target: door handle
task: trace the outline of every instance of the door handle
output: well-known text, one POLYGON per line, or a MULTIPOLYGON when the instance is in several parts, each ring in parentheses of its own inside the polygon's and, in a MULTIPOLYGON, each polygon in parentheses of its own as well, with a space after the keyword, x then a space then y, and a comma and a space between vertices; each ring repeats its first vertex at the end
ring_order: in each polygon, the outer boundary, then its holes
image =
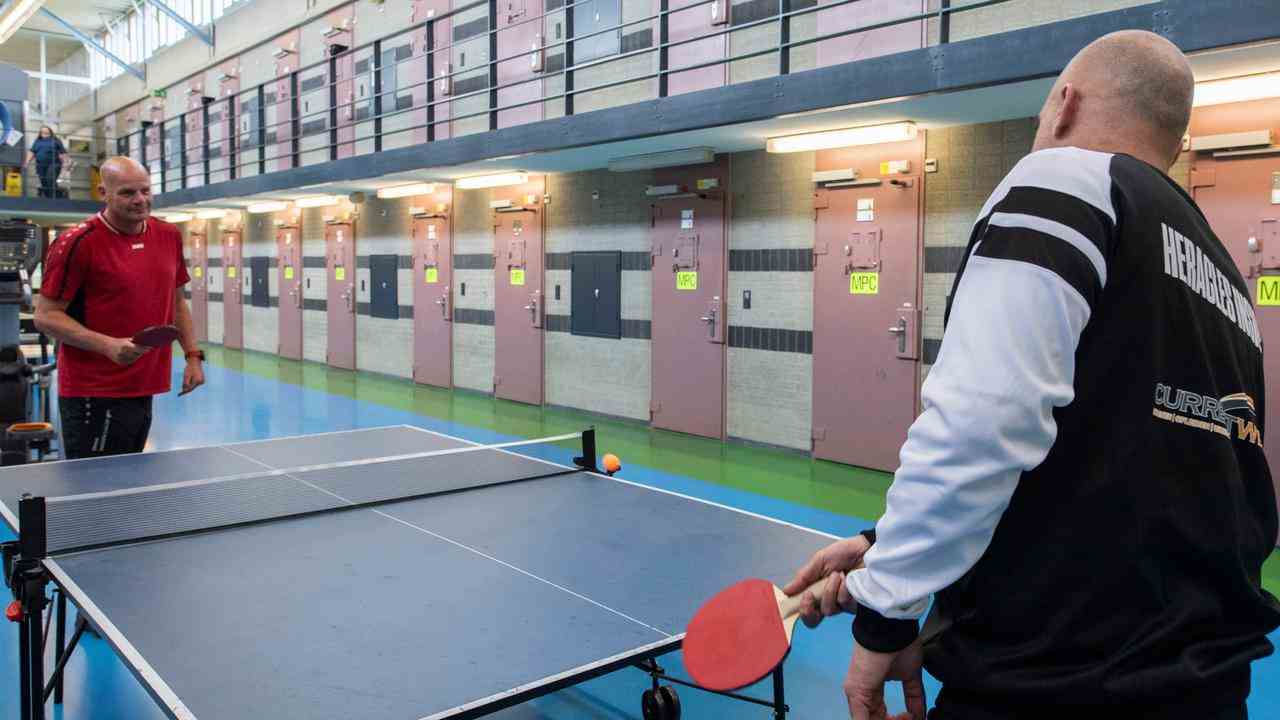
POLYGON ((531 323, 536 327, 539 325, 538 320, 538 316, 539 302, 536 296, 530 299, 529 304, 524 306, 524 309, 530 312, 531 316, 531 323))
POLYGON ((897 325, 888 328, 889 334, 897 336, 897 352, 901 354, 906 352, 907 330, 907 323, 906 319, 900 317, 897 325))
POLYGON ((707 315, 702 316, 700 320, 708 324, 708 337, 713 338, 715 337, 717 314, 716 308, 713 307, 709 310, 707 315))

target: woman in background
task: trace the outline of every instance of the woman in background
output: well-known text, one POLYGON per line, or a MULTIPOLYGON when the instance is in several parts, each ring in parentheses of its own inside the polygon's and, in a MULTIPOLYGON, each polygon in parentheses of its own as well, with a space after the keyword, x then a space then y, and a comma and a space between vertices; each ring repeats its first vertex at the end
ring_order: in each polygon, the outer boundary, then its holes
POLYGON ((32 143, 27 158, 24 162, 24 169, 33 159, 36 163, 37 171, 41 185, 39 196, 50 198, 56 197, 56 181, 61 172, 63 164, 67 158, 67 152, 65 148, 49 126, 42 126, 39 132, 39 137, 32 143))

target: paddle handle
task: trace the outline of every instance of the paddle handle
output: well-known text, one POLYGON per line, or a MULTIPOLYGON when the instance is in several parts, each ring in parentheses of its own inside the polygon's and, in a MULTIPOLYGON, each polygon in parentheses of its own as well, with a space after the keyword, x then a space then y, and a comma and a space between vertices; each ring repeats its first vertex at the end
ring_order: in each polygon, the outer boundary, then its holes
POLYGON ((785 619, 798 614, 802 608, 803 598, 806 593, 813 593, 815 597, 820 597, 822 590, 828 581, 829 576, 826 576, 812 584, 799 593, 793 596, 787 596, 783 598, 780 604, 780 608, 781 616, 785 619))

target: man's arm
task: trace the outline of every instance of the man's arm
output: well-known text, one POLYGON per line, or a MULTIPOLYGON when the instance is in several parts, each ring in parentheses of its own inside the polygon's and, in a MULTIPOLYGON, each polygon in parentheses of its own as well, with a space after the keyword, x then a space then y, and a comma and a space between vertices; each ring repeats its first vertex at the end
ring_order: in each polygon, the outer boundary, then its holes
POLYGON ((198 354, 199 348, 190 311, 189 304, 184 296, 183 287, 175 288, 174 305, 175 324, 179 330, 179 341, 183 350, 186 361, 183 377, 182 389, 180 394, 185 395, 205 383, 201 358, 198 354))
POLYGON ((35 299, 34 322, 38 330, 57 341, 82 349, 104 355, 118 364, 125 365, 131 364, 145 353, 147 349, 134 345, 129 339, 113 338, 91 330, 67 314, 66 310, 71 302, 55 300, 40 294, 35 299))

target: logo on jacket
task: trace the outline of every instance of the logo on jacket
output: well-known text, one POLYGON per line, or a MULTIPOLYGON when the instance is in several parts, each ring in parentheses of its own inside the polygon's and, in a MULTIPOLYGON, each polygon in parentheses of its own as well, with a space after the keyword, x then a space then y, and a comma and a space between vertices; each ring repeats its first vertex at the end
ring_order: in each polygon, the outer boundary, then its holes
POLYGON ((1154 418, 1168 422, 1214 433, 1221 436, 1245 441, 1261 447, 1262 443, 1261 431, 1258 426, 1256 404, 1253 398, 1247 393, 1236 393, 1220 398, 1199 394, 1158 383, 1155 392, 1154 418))

